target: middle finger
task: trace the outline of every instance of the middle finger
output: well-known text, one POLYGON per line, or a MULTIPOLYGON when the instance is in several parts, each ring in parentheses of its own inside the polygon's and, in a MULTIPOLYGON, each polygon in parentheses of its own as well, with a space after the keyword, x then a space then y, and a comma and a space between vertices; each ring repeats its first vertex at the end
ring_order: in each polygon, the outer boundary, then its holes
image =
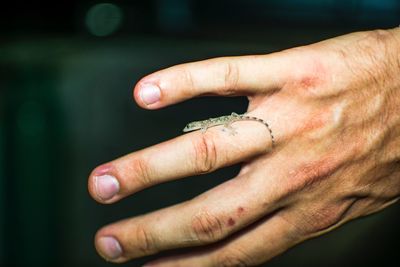
POLYGON ((190 133, 162 143, 127 155, 96 168, 89 177, 88 188, 93 198, 102 203, 112 203, 147 187, 164 182, 184 177, 210 172, 221 167, 231 165, 268 151, 271 141, 268 130, 262 123, 250 121, 239 121, 232 124, 236 132, 233 136, 227 131, 221 131, 222 126, 211 128, 204 133, 200 131, 190 133))

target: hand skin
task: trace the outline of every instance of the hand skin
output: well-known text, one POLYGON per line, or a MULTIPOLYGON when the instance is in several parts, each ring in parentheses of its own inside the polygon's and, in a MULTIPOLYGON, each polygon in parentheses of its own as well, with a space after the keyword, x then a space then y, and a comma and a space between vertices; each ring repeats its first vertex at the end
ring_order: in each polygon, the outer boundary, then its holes
POLYGON ((134 98, 141 107, 152 110, 161 108, 198 96, 210 95, 225 96, 247 96, 249 100, 248 114, 263 119, 269 123, 275 136, 276 145, 271 150, 271 140, 263 124, 251 122, 238 122, 234 124, 237 134, 232 136, 220 130, 222 126, 209 129, 203 134, 199 131, 186 134, 169 141, 127 155, 96 168, 89 177, 89 191, 93 198, 102 203, 113 203, 146 187, 184 177, 211 172, 222 167, 243 161, 243 166, 238 176, 189 201, 147 214, 120 221, 104 227, 96 233, 95 244, 98 251, 107 261, 121 262, 170 249, 194 247, 188 252, 156 260, 147 266, 252 266, 265 262, 304 240, 323 234, 350 220, 376 212, 397 201, 400 196, 400 28, 354 33, 306 46, 267 55, 219 58, 175 66, 146 76, 134 87, 134 98), (152 89, 159 93, 148 93, 152 89))

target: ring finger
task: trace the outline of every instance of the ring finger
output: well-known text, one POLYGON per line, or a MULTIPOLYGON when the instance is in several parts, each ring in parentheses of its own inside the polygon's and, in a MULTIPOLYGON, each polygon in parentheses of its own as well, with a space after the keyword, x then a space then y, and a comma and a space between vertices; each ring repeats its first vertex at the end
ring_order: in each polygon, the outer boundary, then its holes
POLYGON ((266 177, 263 173, 263 179, 257 179, 261 173, 250 172, 222 184, 190 201, 137 217, 125 220, 106 226, 97 233, 95 243, 100 254, 107 259, 116 262, 123 262, 130 259, 152 254, 165 250, 177 248, 196 246, 213 243, 239 230, 278 208, 283 191, 275 176, 266 177), (268 187, 261 186, 268 183, 268 187))
POLYGON ((113 203, 131 194, 150 186, 175 179, 206 173, 225 166, 234 164, 268 151, 271 144, 269 133, 264 124, 255 122, 239 121, 234 124, 236 135, 221 131, 220 127, 208 129, 205 133, 193 132, 145 149, 130 154, 96 168, 89 177, 88 188, 93 198, 102 203, 113 203))

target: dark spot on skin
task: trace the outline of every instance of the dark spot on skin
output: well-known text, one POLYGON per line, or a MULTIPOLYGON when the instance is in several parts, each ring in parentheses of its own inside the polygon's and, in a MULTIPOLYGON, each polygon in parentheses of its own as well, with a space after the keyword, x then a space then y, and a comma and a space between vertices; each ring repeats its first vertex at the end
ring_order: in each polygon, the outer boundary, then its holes
POLYGON ((235 222, 233 218, 229 218, 228 223, 229 226, 231 226, 235 225, 235 222))
POLYGON ((237 212, 239 216, 244 212, 244 208, 242 207, 238 207, 237 212))

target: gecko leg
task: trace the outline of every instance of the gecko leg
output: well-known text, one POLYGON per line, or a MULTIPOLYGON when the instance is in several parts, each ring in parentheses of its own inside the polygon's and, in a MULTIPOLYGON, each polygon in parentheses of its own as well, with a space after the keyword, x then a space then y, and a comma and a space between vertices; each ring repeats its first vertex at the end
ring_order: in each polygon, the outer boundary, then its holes
POLYGON ((205 125, 200 128, 202 129, 200 129, 202 134, 203 134, 207 131, 208 127, 209 126, 205 125))
POLYGON ((224 126, 222 130, 222 131, 226 132, 224 131, 228 130, 230 135, 232 136, 236 134, 237 132, 235 128, 233 127, 232 127, 231 123, 228 123, 224 124, 224 126))

